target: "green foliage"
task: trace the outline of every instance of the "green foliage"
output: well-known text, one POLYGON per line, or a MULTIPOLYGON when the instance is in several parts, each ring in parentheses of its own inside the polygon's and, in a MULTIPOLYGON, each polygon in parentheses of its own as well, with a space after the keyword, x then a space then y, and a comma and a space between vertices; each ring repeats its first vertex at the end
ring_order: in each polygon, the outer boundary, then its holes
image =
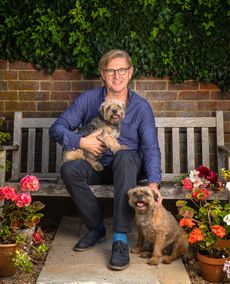
POLYGON ((58 66, 66 69, 77 68, 86 75, 97 75, 97 62, 103 53, 114 48, 119 48, 127 50, 131 56, 135 66, 135 76, 171 76, 174 82, 180 82, 187 79, 192 79, 215 83, 224 91, 228 90, 230 86, 229 76, 230 72, 229 46, 230 40, 230 1, 212 0, 168 0, 164 1, 150 0, 129 0, 125 1, 119 0, 96 0, 92 1, 80 0, 71 0, 67 1, 59 0, 50 2, 44 0, 30 1, 26 0, 18 2, 2 0, 0 6, 0 58, 12 61, 17 59, 33 63, 37 69, 45 69, 51 74, 58 66))

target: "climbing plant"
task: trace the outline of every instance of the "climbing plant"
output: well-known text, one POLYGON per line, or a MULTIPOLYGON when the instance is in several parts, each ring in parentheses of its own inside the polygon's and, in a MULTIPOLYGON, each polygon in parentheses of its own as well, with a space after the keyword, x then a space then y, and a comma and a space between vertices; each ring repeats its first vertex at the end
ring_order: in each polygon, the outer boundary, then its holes
POLYGON ((97 75, 97 64, 100 57, 104 52, 114 48, 119 48, 127 50, 131 56, 135 66, 135 76, 170 76, 176 83, 188 79, 193 79, 217 84, 224 91, 229 90, 230 84, 230 0, 162 0, 72 0, 66 1, 62 0, 52 1, 41 0, 33 1, 28 0, 20 1, 2 0, 0 4, 0 58, 8 61, 21 60, 32 63, 38 69, 45 69, 51 74, 58 66, 66 69, 77 68, 86 75, 97 75))

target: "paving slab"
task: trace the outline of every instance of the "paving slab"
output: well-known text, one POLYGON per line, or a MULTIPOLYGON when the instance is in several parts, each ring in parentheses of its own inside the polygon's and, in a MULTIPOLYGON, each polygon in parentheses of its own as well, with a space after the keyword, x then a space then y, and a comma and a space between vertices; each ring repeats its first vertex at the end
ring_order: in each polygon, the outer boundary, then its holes
MULTIPOLYGON (((107 234, 107 239, 90 250, 83 252, 76 252, 71 250, 81 236, 87 231, 81 219, 73 217, 63 217, 55 237, 53 245, 49 252, 44 266, 37 280, 37 284, 46 284, 50 283, 59 284, 79 284, 83 283, 94 284, 113 284, 117 283, 136 284, 191 284, 189 278, 182 261, 179 259, 168 265, 160 263, 158 266, 150 266, 146 263, 146 259, 142 259, 137 255, 130 254, 131 261, 129 267, 122 271, 114 271, 109 269, 107 265, 111 255, 112 237, 112 218, 106 218, 105 223, 107 234)), ((134 246, 137 236, 136 230, 128 235, 129 247, 134 246)))

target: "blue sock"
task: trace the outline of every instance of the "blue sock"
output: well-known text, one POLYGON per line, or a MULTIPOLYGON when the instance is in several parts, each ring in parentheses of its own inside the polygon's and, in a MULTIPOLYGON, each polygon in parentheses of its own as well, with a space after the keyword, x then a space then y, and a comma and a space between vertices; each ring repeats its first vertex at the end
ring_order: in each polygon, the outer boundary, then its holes
POLYGON ((126 233, 118 232, 114 232, 113 237, 113 242, 120 241, 121 241, 126 244, 128 243, 127 235, 126 233))

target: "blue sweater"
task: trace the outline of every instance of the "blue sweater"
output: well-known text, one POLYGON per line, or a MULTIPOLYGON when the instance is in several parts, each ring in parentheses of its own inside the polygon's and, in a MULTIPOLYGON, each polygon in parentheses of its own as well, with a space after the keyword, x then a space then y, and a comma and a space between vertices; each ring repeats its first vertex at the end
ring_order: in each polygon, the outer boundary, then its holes
MULTIPOLYGON (((143 158, 143 165, 148 182, 155 182, 160 183, 161 179, 161 168, 160 164, 161 158, 156 129, 155 124, 155 119, 150 104, 143 98, 129 89, 129 94, 128 103, 126 109, 125 117, 121 123, 121 132, 118 139, 121 144, 125 144, 129 150, 137 150, 143 158)), ((105 87, 102 87, 87 91, 78 96, 67 110, 59 116, 50 129, 50 137, 59 143, 64 149, 71 150, 79 148, 79 145, 81 134, 74 132, 79 126, 84 125, 94 118, 99 112, 100 105, 104 100, 106 91, 105 87)), ((105 166, 109 164, 113 159, 113 155, 111 151, 107 150, 103 155, 100 161, 105 166)))

